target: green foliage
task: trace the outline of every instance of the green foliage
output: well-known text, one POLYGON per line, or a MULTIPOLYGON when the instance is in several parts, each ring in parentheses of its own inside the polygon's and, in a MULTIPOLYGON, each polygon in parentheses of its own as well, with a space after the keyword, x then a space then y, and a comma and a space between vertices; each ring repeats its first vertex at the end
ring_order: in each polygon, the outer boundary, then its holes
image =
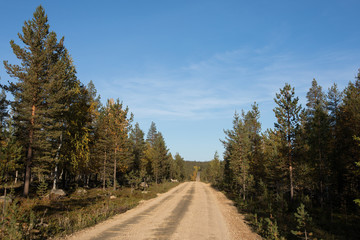
MULTIPOLYGON (((277 105, 274 110, 276 121, 274 129, 268 129, 261 135, 255 130, 261 128, 257 121, 258 113, 254 107, 249 113, 235 114, 233 122, 233 128, 225 131, 226 138, 223 142, 225 147, 223 166, 222 170, 223 178, 219 186, 221 190, 225 190, 229 197, 233 199, 240 210, 253 216, 251 221, 257 231, 264 237, 268 239, 280 238, 279 231, 287 238, 291 239, 295 237, 313 239, 312 232, 323 239, 356 239, 360 233, 357 227, 360 221, 358 207, 359 202, 360 150, 355 136, 360 136, 359 120, 360 72, 355 81, 350 83, 343 93, 337 89, 336 83, 330 88, 327 95, 323 93, 321 88, 314 79, 307 95, 307 109, 302 109, 294 90, 288 83, 276 96, 275 101, 277 105), (297 202, 304 202, 313 216, 313 221, 303 205, 298 206, 294 219, 293 214, 297 202)), ((211 171, 207 170, 207 174, 211 176, 211 171)))
POLYGON ((76 78, 76 71, 70 56, 63 43, 63 38, 58 41, 55 32, 50 32, 50 28, 45 10, 40 5, 34 13, 33 18, 25 23, 22 29, 22 34, 17 34, 25 47, 18 45, 13 41, 10 42, 12 48, 15 55, 21 61, 21 65, 10 64, 6 61, 4 61, 5 68, 9 75, 17 81, 10 82, 6 89, 10 91, 15 98, 11 105, 14 116, 14 125, 17 132, 16 134, 22 146, 27 146, 27 150, 23 152, 23 158, 26 166, 24 191, 24 195, 27 196, 29 192, 30 178, 31 170, 35 171, 39 174, 48 173, 53 169, 58 160, 55 156, 59 156, 62 144, 62 137, 67 127, 71 127, 68 117, 69 109, 76 105, 78 99, 80 82, 76 78))
POLYGON ((186 173, 185 172, 185 162, 183 158, 181 157, 179 153, 176 153, 175 156, 174 160, 172 162, 171 171, 171 175, 172 179, 175 179, 179 181, 183 181, 185 178, 186 173))
POLYGON ((41 198, 43 198, 48 192, 48 185, 43 177, 39 182, 37 189, 37 195, 41 198))
POLYGON ((208 166, 209 168, 209 162, 195 161, 184 161, 184 162, 185 180, 190 181, 193 174, 194 168, 196 166, 200 167, 201 181, 207 181, 207 175, 206 177, 208 166))
POLYGON ((255 102, 252 106, 252 110, 246 113, 242 112, 241 116, 236 113, 235 114, 233 122, 233 129, 225 131, 226 139, 222 141, 226 150, 224 155, 225 165, 224 171, 227 170, 227 173, 224 172, 224 178, 226 185, 234 191, 242 195, 243 200, 246 200, 246 197, 254 185, 254 175, 258 175, 263 165, 261 162, 260 147, 261 142, 259 133, 261 129, 260 123, 258 122, 260 115, 257 104, 255 102))
POLYGON ((271 221, 271 219, 267 218, 265 218, 265 224, 266 226, 264 235, 266 236, 266 239, 271 240, 283 240, 284 238, 280 236, 279 231, 278 233, 278 228, 276 220, 275 222, 271 221))
POLYGON ((15 132, 13 127, 10 125, 12 124, 11 119, 6 122, 6 127, 1 134, 3 138, 0 145, 0 184, 4 184, 4 183, 8 184, 16 178, 16 171, 20 170, 22 166, 21 163, 23 149, 22 147, 14 135, 15 132))
POLYGON ((136 123, 134 127, 131 129, 129 138, 131 143, 131 147, 134 160, 133 159, 132 169, 135 171, 140 171, 141 169, 141 160, 143 159, 146 146, 146 144, 144 138, 144 133, 140 128, 139 123, 136 123))
POLYGON ((307 211, 305 210, 305 206, 302 202, 298 208, 297 207, 297 212, 294 213, 295 219, 296 217, 297 227, 296 225, 297 230, 296 231, 292 230, 291 231, 292 234, 302 239, 309 239, 309 236, 312 236, 312 233, 307 230, 309 230, 309 226, 311 223, 312 219, 309 215, 307 211))
POLYGON ((38 224, 35 214, 32 210, 24 209, 16 199, 10 204, 5 213, 1 222, 0 237, 2 239, 39 239, 36 235, 36 230, 34 231, 38 224))
POLYGON ((290 85, 286 83, 283 89, 280 89, 280 93, 276 94, 276 98, 274 100, 277 105, 274 110, 275 116, 277 120, 275 124, 275 129, 280 132, 282 142, 281 149, 288 165, 289 183, 290 196, 292 200, 294 196, 294 175, 293 171, 294 167, 294 160, 295 142, 300 122, 300 117, 301 105, 298 105, 299 99, 298 97, 295 97, 295 90, 290 85))
MULTIPOLYGON (((360 146, 360 137, 358 137, 354 136, 354 140, 358 142, 359 148, 360 146)), ((360 205, 360 199, 355 199, 354 201, 359 207, 360 205)), ((359 167, 360 167, 360 161, 358 162, 354 163, 359 167)), ((360 176, 360 173, 359 174, 360 176)))
POLYGON ((157 184, 162 180, 169 180, 174 173, 170 172, 178 167, 174 167, 173 162, 174 160, 169 152, 169 150, 166 145, 164 138, 162 134, 156 130, 156 126, 154 122, 152 122, 146 141, 146 145, 143 158, 141 160, 141 167, 142 171, 147 173, 147 176, 151 177, 157 184))
POLYGON ((162 193, 167 191, 173 187, 177 186, 177 183, 170 183, 168 182, 151 186, 148 194, 142 194, 141 191, 134 191, 128 188, 110 192, 118 198, 109 201, 108 193, 98 189, 91 189, 85 193, 80 195, 75 193, 58 201, 48 202, 41 200, 33 200, 29 199, 22 202, 15 201, 9 207, 4 219, 1 223, 0 234, 0 239, 46 239, 56 237, 61 238, 67 234, 92 226, 105 220, 117 214, 122 213, 136 206, 142 200, 156 197, 158 193, 162 193))
POLYGON ((126 178, 129 185, 130 185, 132 189, 137 189, 139 185, 142 181, 142 180, 138 173, 133 171, 132 171, 126 175, 126 178))
POLYGON ((214 186, 218 186, 222 183, 223 179, 223 170, 220 163, 219 156, 217 152, 215 152, 213 160, 210 161, 209 165, 206 170, 207 170, 207 180, 213 184, 214 186))
POLYGON ((1 230, 0 235, 2 239, 22 239, 23 233, 20 224, 17 223, 21 220, 22 216, 21 212, 19 210, 17 201, 13 201, 15 202, 11 203, 6 212, 1 223, 1 230))

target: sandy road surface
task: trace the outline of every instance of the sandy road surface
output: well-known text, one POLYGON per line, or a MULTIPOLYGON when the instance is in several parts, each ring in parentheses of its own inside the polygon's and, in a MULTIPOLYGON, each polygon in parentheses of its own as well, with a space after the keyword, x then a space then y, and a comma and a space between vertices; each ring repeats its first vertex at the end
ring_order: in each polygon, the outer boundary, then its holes
POLYGON ((214 190, 208 185, 201 182, 187 182, 181 184, 168 192, 160 195, 159 197, 146 201, 135 208, 93 227, 79 232, 67 238, 79 240, 86 239, 173 239, 234 239, 261 239, 256 234, 252 233, 248 226, 244 223, 242 216, 238 214, 235 208, 229 200, 221 193, 214 190))

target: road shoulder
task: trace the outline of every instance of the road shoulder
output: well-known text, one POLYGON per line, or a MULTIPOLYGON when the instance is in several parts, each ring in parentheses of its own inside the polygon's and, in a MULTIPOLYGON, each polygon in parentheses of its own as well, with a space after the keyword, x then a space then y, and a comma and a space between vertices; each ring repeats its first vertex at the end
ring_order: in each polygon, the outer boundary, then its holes
POLYGON ((253 232, 250 227, 246 223, 244 215, 240 214, 237 209, 234 205, 233 201, 229 200, 223 193, 213 188, 212 188, 209 183, 209 187, 215 196, 221 211, 227 223, 230 234, 231 239, 253 240, 257 240, 262 239, 259 235, 253 232))

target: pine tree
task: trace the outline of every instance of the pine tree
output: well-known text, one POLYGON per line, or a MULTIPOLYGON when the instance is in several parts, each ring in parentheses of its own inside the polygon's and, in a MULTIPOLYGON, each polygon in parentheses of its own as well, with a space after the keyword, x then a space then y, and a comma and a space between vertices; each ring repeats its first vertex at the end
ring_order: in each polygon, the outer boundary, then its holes
POLYGON ((3 88, 0 94, 0 145, 1 147, 1 143, 4 139, 3 138, 3 133, 6 129, 6 120, 8 116, 8 112, 7 110, 8 106, 8 102, 6 99, 6 94, 4 89, 3 88))
POLYGON ((258 115, 257 107, 255 103, 253 106, 253 110, 246 113, 242 112, 241 118, 236 112, 233 121, 233 129, 224 131, 227 136, 225 141, 223 141, 224 145, 228 152, 227 160, 229 161, 229 170, 231 170, 232 176, 230 185, 233 187, 233 191, 242 195, 243 200, 245 200, 249 187, 253 185, 253 175, 251 175, 250 169, 252 158, 255 154, 255 150, 261 146, 256 143, 258 139, 257 140, 256 136, 259 132, 259 128, 257 120, 258 115))
POLYGON ((58 43, 56 34, 49 31, 49 26, 47 17, 43 8, 39 6, 34 13, 33 18, 25 23, 21 34, 17 34, 25 47, 18 45, 12 40, 10 43, 16 57, 21 60, 21 65, 14 65, 4 61, 5 68, 10 76, 18 80, 17 82, 11 82, 7 88, 14 96, 14 100, 12 104, 16 129, 19 137, 26 149, 24 195, 27 196, 29 192, 31 169, 37 169, 38 173, 45 172, 49 172, 52 165, 54 156, 59 147, 62 131, 63 124, 62 117, 69 107, 69 96, 74 92, 71 90, 79 84, 75 76, 75 71, 69 56, 63 44, 63 37, 58 43))
POLYGON ((309 147, 309 152, 310 164, 312 165, 315 172, 312 174, 314 183, 318 183, 317 189, 320 193, 320 201, 323 205, 325 190, 329 189, 328 188, 330 183, 329 182, 330 166, 328 156, 329 149, 328 149, 330 138, 330 132, 329 119, 327 114, 325 94, 322 91, 321 86, 318 85, 315 79, 313 79, 312 86, 307 94, 307 99, 308 99, 306 112, 307 116, 306 131, 307 140, 309 147))
POLYGON ((280 93, 276 94, 275 102, 278 106, 274 108, 275 115, 277 119, 277 123, 275 123, 275 128, 281 133, 283 144, 282 143, 283 150, 287 159, 289 178, 290 199, 293 199, 294 195, 294 180, 293 175, 294 157, 293 159, 294 151, 294 143, 296 136, 296 132, 299 126, 299 116, 301 109, 301 105, 298 105, 299 97, 295 97, 295 93, 294 89, 290 85, 286 83, 283 89, 280 89, 280 93))
POLYGON ((330 134, 331 132, 329 143, 329 156, 331 167, 331 175, 330 175, 333 187, 332 197, 336 197, 341 191, 341 176, 342 168, 340 160, 339 162, 340 156, 339 146, 341 146, 341 140, 340 138, 341 134, 341 130, 339 122, 341 114, 340 109, 342 102, 343 93, 339 89, 335 83, 328 89, 327 98, 327 108, 329 116, 330 134))
POLYGON ((103 161, 102 168, 103 188, 105 188, 106 181, 112 175, 113 187, 115 191, 118 179, 117 176, 118 171, 122 173, 124 178, 126 173, 132 164, 129 160, 132 160, 131 155, 131 145, 128 136, 132 119, 132 113, 129 117, 129 110, 126 106, 125 109, 119 99, 115 100, 111 99, 107 101, 107 105, 102 108, 98 123, 99 138, 97 145, 98 152, 103 161))
POLYGON ((353 199, 358 196, 359 182, 359 177, 356 173, 357 169, 355 162, 360 162, 360 150, 354 136, 360 136, 360 69, 355 82, 350 82, 344 92, 343 103, 340 108, 339 127, 339 140, 337 145, 339 153, 337 165, 338 169, 338 176, 339 194, 341 194, 344 199, 353 199))
POLYGON ((96 131, 97 135, 97 139, 95 149, 96 149, 95 153, 97 156, 98 161, 101 163, 101 174, 103 189, 105 189, 107 183, 110 175, 111 169, 109 165, 111 157, 112 140, 109 133, 110 129, 108 113, 107 112, 106 107, 102 107, 104 108, 101 108, 99 116, 97 122, 96 131))
POLYGON ((249 160, 249 175, 254 178, 257 183, 263 178, 263 174, 265 170, 264 167, 263 156, 261 146, 262 145, 260 133, 261 129, 261 123, 259 122, 260 114, 256 101, 252 106, 251 110, 246 113, 244 120, 244 124, 249 140, 248 158, 249 160))
POLYGON ((313 233, 309 232, 309 226, 312 220, 308 213, 305 209, 305 206, 302 202, 298 208, 296 213, 294 213, 297 223, 297 231, 291 230, 291 233, 297 236, 301 239, 306 239, 304 240, 310 239, 309 237, 313 235, 311 234, 313 233))
POLYGON ((268 188, 272 190, 277 195, 281 196, 285 189, 288 189, 288 184, 286 180, 288 175, 288 167, 286 159, 283 154, 282 147, 283 142, 281 136, 280 132, 272 129, 268 129, 263 135, 263 150, 264 160, 263 158, 264 166, 263 179, 268 188))
POLYGON ((118 162, 122 156, 129 154, 128 133, 130 129, 130 123, 132 120, 132 114, 129 118, 128 114, 129 110, 128 107, 124 108, 122 103, 118 99, 114 102, 111 98, 108 104, 109 108, 109 112, 110 134, 112 139, 114 156, 113 161, 114 159, 114 178, 113 182, 114 186, 113 186, 115 191, 116 187, 116 180, 117 168, 120 164, 120 172, 125 173, 128 168, 130 164, 124 161, 128 158, 122 158, 122 161, 118 162))

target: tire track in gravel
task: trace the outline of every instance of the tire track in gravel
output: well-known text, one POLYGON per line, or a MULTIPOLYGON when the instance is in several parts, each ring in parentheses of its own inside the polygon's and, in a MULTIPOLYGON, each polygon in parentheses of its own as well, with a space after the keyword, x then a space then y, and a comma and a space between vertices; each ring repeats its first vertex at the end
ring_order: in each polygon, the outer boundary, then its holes
POLYGON ((195 190, 195 186, 193 184, 192 186, 183 197, 176 207, 171 213, 171 215, 167 217, 164 221, 165 223, 159 227, 154 230, 154 235, 152 239, 169 239, 176 230, 178 226, 178 224, 184 217, 190 205, 194 195, 195 190))
POLYGON ((182 186, 175 190, 172 194, 165 197, 160 201, 157 203, 153 205, 151 205, 136 215, 126 220, 119 224, 114 225, 110 227, 103 232, 98 235, 91 238, 90 237, 91 240, 106 239, 110 239, 115 237, 119 235, 126 228, 130 225, 139 223, 141 220, 149 216, 165 203, 165 202, 170 201, 175 197, 177 193, 182 192, 186 187, 186 185, 182 185, 182 186))
POLYGON ((107 240, 146 240, 150 239, 171 240, 233 240, 238 239, 249 240, 262 239, 258 235, 254 234, 244 221, 244 217, 238 213, 232 202, 225 197, 222 193, 211 188, 210 185, 200 182, 187 182, 180 185, 166 193, 162 194, 158 197, 147 201, 135 208, 116 216, 109 220, 70 236, 70 240, 106 239, 107 240))
MULTIPOLYGON (((214 204, 215 204, 213 199, 210 198, 211 194, 207 188, 205 188, 202 184, 202 188, 205 193, 206 197, 206 206, 208 210, 207 209, 208 217, 208 222, 209 229, 214 229, 215 227, 216 222, 213 221, 214 217, 213 213, 214 211, 214 204)), ((216 238, 216 237, 212 232, 210 236, 209 235, 209 240, 217 239, 216 238)))

